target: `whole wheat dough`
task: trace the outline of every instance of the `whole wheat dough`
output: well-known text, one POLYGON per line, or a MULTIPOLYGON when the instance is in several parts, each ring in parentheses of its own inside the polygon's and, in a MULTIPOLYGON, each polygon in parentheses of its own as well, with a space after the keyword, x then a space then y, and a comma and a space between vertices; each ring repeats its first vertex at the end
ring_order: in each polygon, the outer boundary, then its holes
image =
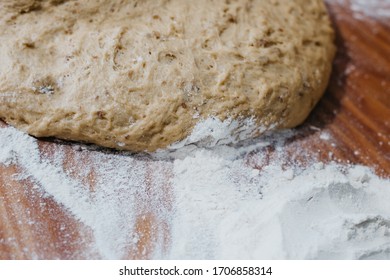
POLYGON ((38 137, 52 136, 65 139, 89 142, 108 147, 138 151, 163 148, 188 136, 198 121, 213 116, 221 120, 252 118, 259 127, 277 129, 294 127, 303 121, 320 98, 327 84, 334 54, 333 33, 325 6, 321 0, 184 0, 82 1, 26 0, 10 1, 0 0, 0 117, 10 124, 38 137))

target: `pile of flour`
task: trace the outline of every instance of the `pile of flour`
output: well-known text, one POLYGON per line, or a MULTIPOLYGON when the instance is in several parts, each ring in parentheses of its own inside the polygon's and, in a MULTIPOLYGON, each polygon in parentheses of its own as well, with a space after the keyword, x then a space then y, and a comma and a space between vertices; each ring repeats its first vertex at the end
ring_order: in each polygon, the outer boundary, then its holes
MULTIPOLYGON (((79 145, 71 145, 77 162, 87 158, 89 163, 79 173, 87 175, 92 170, 96 175, 92 192, 81 179, 71 175, 64 167, 66 156, 60 144, 50 159, 41 155, 37 140, 11 127, 0 128, 0 165, 18 164, 23 169, 17 179, 29 179, 35 182, 41 194, 51 196, 71 214, 93 232, 93 248, 90 257, 97 255, 105 259, 116 259, 128 257, 129 248, 135 248, 143 238, 142 233, 135 234, 138 220, 152 219, 152 252, 145 252, 145 257, 163 259, 380 259, 390 259, 390 180, 379 178, 368 167, 344 165, 334 163, 322 164, 313 154, 302 163, 292 160, 287 150, 289 141, 297 132, 291 131, 265 136, 241 147, 222 145, 212 148, 201 148, 191 145, 165 155, 145 156, 102 151, 79 145)), ((210 129, 210 119, 191 135, 199 138, 210 129)), ((332 135, 326 131, 317 131, 319 141, 331 141, 332 135)), ((213 123, 211 127, 216 127, 219 123, 213 123)))

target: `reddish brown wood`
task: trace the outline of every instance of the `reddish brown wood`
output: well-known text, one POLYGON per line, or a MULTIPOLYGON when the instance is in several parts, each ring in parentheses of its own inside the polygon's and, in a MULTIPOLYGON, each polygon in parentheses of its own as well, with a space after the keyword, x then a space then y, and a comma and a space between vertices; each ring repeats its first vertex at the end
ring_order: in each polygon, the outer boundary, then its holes
POLYGON ((68 213, 50 197, 42 197, 41 193, 34 188, 34 183, 28 180, 23 180, 19 181, 12 177, 19 172, 18 167, 14 166, 5 167, 0 165, 0 259, 29 259, 33 258, 46 259, 83 259, 87 257, 97 257, 96 253, 90 251, 87 247, 91 240, 91 232, 81 224, 75 221, 73 217, 68 213))

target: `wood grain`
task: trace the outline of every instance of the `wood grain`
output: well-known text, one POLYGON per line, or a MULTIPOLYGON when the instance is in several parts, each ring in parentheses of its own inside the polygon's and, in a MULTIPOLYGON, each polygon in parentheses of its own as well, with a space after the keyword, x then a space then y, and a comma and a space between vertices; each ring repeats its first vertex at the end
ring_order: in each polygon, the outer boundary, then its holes
MULTIPOLYGON (((337 34, 338 53, 334 63, 334 69, 327 92, 310 117, 299 129, 300 134, 288 144, 291 161, 305 161, 305 157, 316 156, 324 162, 335 160, 345 163, 361 164, 373 167, 379 175, 390 178, 390 19, 369 18, 363 15, 356 16, 352 12, 348 1, 328 1, 327 3, 337 34), (332 141, 318 141, 318 131, 327 131, 333 136, 332 141), (302 146, 306 152, 302 154, 302 146)), ((28 179, 20 180, 15 179, 15 175, 20 174, 20 166, 0 166, 0 259, 69 259, 100 258, 99 253, 93 250, 91 230, 74 219, 71 214, 55 201, 34 188, 34 182, 28 179)), ((168 214, 172 209, 172 196, 169 181, 164 185, 158 186, 147 172, 147 188, 140 190, 140 198, 134 230, 140 238, 136 245, 129 242, 127 252, 122 258, 139 259, 147 259, 151 257, 156 247, 157 240, 162 240, 166 251, 172 241, 168 220, 152 209, 160 208, 168 214), (156 188, 162 189, 162 192, 155 192, 156 188)), ((40 139, 39 144, 41 156, 49 160, 57 153, 65 154, 63 169, 72 177, 81 180, 91 193, 95 192, 96 182, 99 176, 96 164, 92 160, 93 152, 84 151, 82 157, 71 146, 40 139)), ((160 172, 169 177, 170 169, 162 170, 151 161, 145 163, 149 173, 160 172)), ((269 149, 269 161, 272 157, 273 151, 269 149)), ((0 126, 6 125, 0 122, 0 126)))

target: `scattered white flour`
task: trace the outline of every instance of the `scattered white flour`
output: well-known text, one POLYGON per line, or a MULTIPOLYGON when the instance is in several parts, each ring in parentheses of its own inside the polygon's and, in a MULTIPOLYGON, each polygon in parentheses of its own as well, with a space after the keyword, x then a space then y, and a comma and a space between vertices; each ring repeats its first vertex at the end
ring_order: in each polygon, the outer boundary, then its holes
POLYGON ((238 148, 223 145, 213 148, 182 149, 172 154, 173 160, 95 150, 76 145, 66 149, 73 151, 76 162, 80 161, 80 166, 75 166, 82 178, 75 177, 64 167, 66 156, 62 144, 50 157, 40 152, 37 140, 11 127, 0 128, 0 164, 7 165, 15 163, 24 169, 18 179, 28 178, 40 186, 42 195, 50 195, 72 215, 93 231, 94 245, 93 251, 101 258, 108 259, 128 258, 130 251, 137 247, 146 235, 151 236, 152 252, 143 252, 147 258, 170 259, 390 259, 390 180, 379 178, 368 168, 361 166, 347 166, 334 163, 324 164, 312 157, 306 165, 294 162, 286 153, 287 140, 294 136, 293 130, 256 140, 256 145, 246 145, 238 148), (140 220, 152 221, 151 232, 135 232, 140 220), (92 192, 82 179, 92 172, 96 174, 92 192))
POLYGON ((377 19, 390 19, 390 0, 326 0, 329 2, 338 2, 345 6, 347 2, 351 10, 354 14, 355 18, 360 18, 363 16, 368 16, 377 19))
POLYGON ((351 8, 355 13, 360 13, 376 18, 390 19, 390 1, 388 0, 354 0, 352 1, 351 2, 351 8))
POLYGON ((331 137, 329 133, 327 132, 322 132, 319 137, 321 140, 325 140, 327 141, 331 139, 331 137))
POLYGON ((187 138, 179 142, 173 144, 168 147, 168 150, 174 151, 181 148, 191 146, 189 147, 207 148, 214 147, 220 145, 225 145, 236 144, 246 139, 249 139, 256 135, 260 134, 267 130, 271 130, 277 125, 275 124, 267 128, 258 126, 253 118, 238 120, 229 119, 222 121, 214 117, 210 117, 204 120, 199 120, 192 132, 187 138))

